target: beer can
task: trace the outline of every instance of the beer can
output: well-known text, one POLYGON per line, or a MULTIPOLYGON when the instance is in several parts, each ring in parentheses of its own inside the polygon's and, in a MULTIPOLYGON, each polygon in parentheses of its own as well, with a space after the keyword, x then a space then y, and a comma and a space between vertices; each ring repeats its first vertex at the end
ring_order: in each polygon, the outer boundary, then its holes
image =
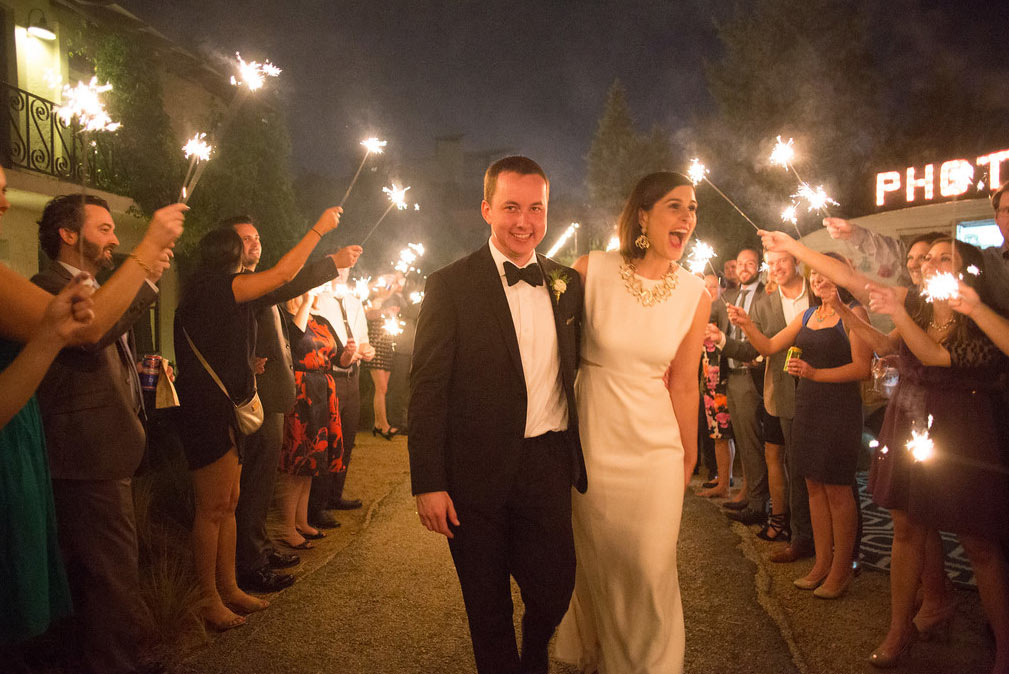
POLYGON ((141 388, 145 391, 155 392, 160 372, 161 360, 161 355, 151 354, 144 357, 141 368, 140 377, 141 388))
POLYGON ((783 370, 787 373, 789 362, 794 358, 801 358, 802 353, 802 349, 795 346, 790 347, 786 353, 786 357, 783 370))

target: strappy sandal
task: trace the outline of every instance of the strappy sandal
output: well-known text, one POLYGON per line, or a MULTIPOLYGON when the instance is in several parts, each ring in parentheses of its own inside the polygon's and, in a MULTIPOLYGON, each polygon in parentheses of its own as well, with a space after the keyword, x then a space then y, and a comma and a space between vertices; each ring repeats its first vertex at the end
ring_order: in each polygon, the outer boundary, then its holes
POLYGON ((770 514, 767 522, 757 536, 764 540, 771 541, 778 541, 791 542, 791 533, 788 513, 770 514))

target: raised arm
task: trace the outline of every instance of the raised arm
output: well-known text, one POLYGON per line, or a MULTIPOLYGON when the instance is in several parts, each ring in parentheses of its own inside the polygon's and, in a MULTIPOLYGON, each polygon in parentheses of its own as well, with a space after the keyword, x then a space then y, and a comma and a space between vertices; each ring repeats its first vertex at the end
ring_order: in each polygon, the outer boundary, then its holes
POLYGON ((907 248, 901 240, 870 231, 844 219, 835 217, 825 217, 822 222, 832 239, 847 241, 858 251, 873 261, 876 266, 876 274, 880 276, 895 275, 910 282, 904 262, 907 256, 907 248))
POLYGON ((770 338, 763 334, 742 308, 734 305, 727 305, 728 314, 731 322, 741 328, 746 335, 747 339, 760 354, 766 357, 783 350, 793 345, 802 325, 802 314, 797 315, 786 327, 770 338))
MULTIPOLYGON (((184 213, 189 208, 182 204, 175 204, 158 210, 152 219, 144 238, 114 273, 93 296, 94 319, 86 326, 74 333, 67 345, 97 344, 117 323, 134 302, 138 292, 151 276, 159 277, 171 259, 171 249, 183 230, 184 213)), ((0 313, 0 332, 11 339, 24 343, 31 339, 42 323, 46 308, 54 295, 0 265, 0 284, 15 291, 5 295, 3 309, 0 313)))
POLYGON ((869 283, 870 309, 875 312, 890 315, 900 336, 911 351, 924 365, 948 367, 952 364, 949 351, 924 331, 910 316, 899 299, 895 288, 869 283))
MULTIPOLYGON (((4 427, 24 406, 33 394, 59 352, 75 337, 76 333, 86 328, 93 319, 93 291, 88 274, 81 274, 76 277, 43 307, 43 317, 34 335, 25 345, 13 362, 0 373, 0 391, 4 392, 0 399, 0 428, 4 427)), ((7 296, 17 290, 5 284, 0 284, 5 307, 7 296)))
POLYGON ((950 305, 954 310, 970 317, 975 323, 1003 353, 1009 355, 1009 321, 982 302, 976 291, 960 281, 959 288, 959 297, 950 301, 950 305))
POLYGON ((796 258, 825 276, 837 285, 846 288, 857 299, 864 304, 868 304, 868 296, 865 286, 872 280, 858 272, 846 263, 813 250, 782 232, 761 230, 757 233, 762 237, 762 242, 765 252, 786 252, 791 254, 796 258))
POLYGON ((258 299, 294 280, 304 265, 308 257, 325 234, 335 229, 338 225, 342 208, 334 207, 326 210, 315 224, 290 251, 284 254, 278 262, 271 268, 261 272, 236 275, 232 283, 232 289, 236 302, 243 303, 258 299))
MULTIPOLYGON (((836 295, 831 305, 837 312, 844 324, 845 330, 850 333, 857 333, 860 339, 874 352, 881 357, 897 352, 900 340, 899 333, 895 330, 888 334, 880 331, 869 322, 868 315, 862 307, 857 312, 844 303, 836 300, 836 295)), ((903 303, 907 290, 900 288, 893 289, 898 293, 897 300, 903 303)))

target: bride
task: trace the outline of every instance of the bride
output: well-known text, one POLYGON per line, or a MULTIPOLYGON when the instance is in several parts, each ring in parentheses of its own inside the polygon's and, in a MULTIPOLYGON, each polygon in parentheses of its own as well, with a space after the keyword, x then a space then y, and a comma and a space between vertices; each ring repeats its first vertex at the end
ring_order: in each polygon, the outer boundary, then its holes
POLYGON ((691 180, 677 173, 659 172, 642 177, 631 193, 618 223, 620 249, 612 252, 595 251, 575 262, 585 289, 582 356, 576 388, 581 440, 591 486, 585 495, 573 493, 573 528, 578 563, 573 601, 558 631, 556 658, 602 674, 671 673, 683 671, 684 627, 676 564, 676 549, 685 487, 696 463, 699 393, 697 372, 711 303, 701 280, 677 264, 696 225, 697 202, 691 180))

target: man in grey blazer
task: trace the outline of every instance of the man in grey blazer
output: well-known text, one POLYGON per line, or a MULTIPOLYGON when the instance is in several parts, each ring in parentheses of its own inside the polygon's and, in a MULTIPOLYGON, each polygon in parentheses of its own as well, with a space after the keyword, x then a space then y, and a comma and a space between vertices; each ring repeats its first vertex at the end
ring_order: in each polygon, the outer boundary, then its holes
MULTIPOLYGON (((787 477, 787 505, 790 518, 791 542, 788 548, 776 551, 771 557, 772 562, 789 562, 811 555, 813 550, 808 495, 804 479, 795 472, 796 463, 791 451, 791 433, 795 407, 795 378, 783 370, 787 351, 781 351, 766 358, 763 395, 765 407, 769 414, 779 419, 784 440, 784 466, 787 477)), ((759 330, 768 337, 774 336, 809 307, 809 293, 808 284, 800 272, 797 261, 789 253, 769 252, 766 256, 769 278, 777 286, 772 292, 763 294, 751 313, 752 319, 759 330)), ((768 536, 774 537, 776 532, 769 532, 768 536)))
MULTIPOLYGON (((149 274, 121 319, 94 345, 62 350, 40 385, 37 394, 46 437, 61 545, 82 637, 85 671, 120 673, 138 671, 138 630, 145 610, 139 595, 138 551, 130 480, 142 460, 146 444, 143 401, 134 354, 130 345, 131 327, 157 297, 157 283, 170 257, 166 254, 155 264, 138 260, 149 274)), ((118 244, 108 205, 96 196, 75 194, 55 198, 45 206, 39 225, 40 245, 53 262, 31 281, 55 294, 82 270, 94 275, 112 266, 112 252, 118 244)))

